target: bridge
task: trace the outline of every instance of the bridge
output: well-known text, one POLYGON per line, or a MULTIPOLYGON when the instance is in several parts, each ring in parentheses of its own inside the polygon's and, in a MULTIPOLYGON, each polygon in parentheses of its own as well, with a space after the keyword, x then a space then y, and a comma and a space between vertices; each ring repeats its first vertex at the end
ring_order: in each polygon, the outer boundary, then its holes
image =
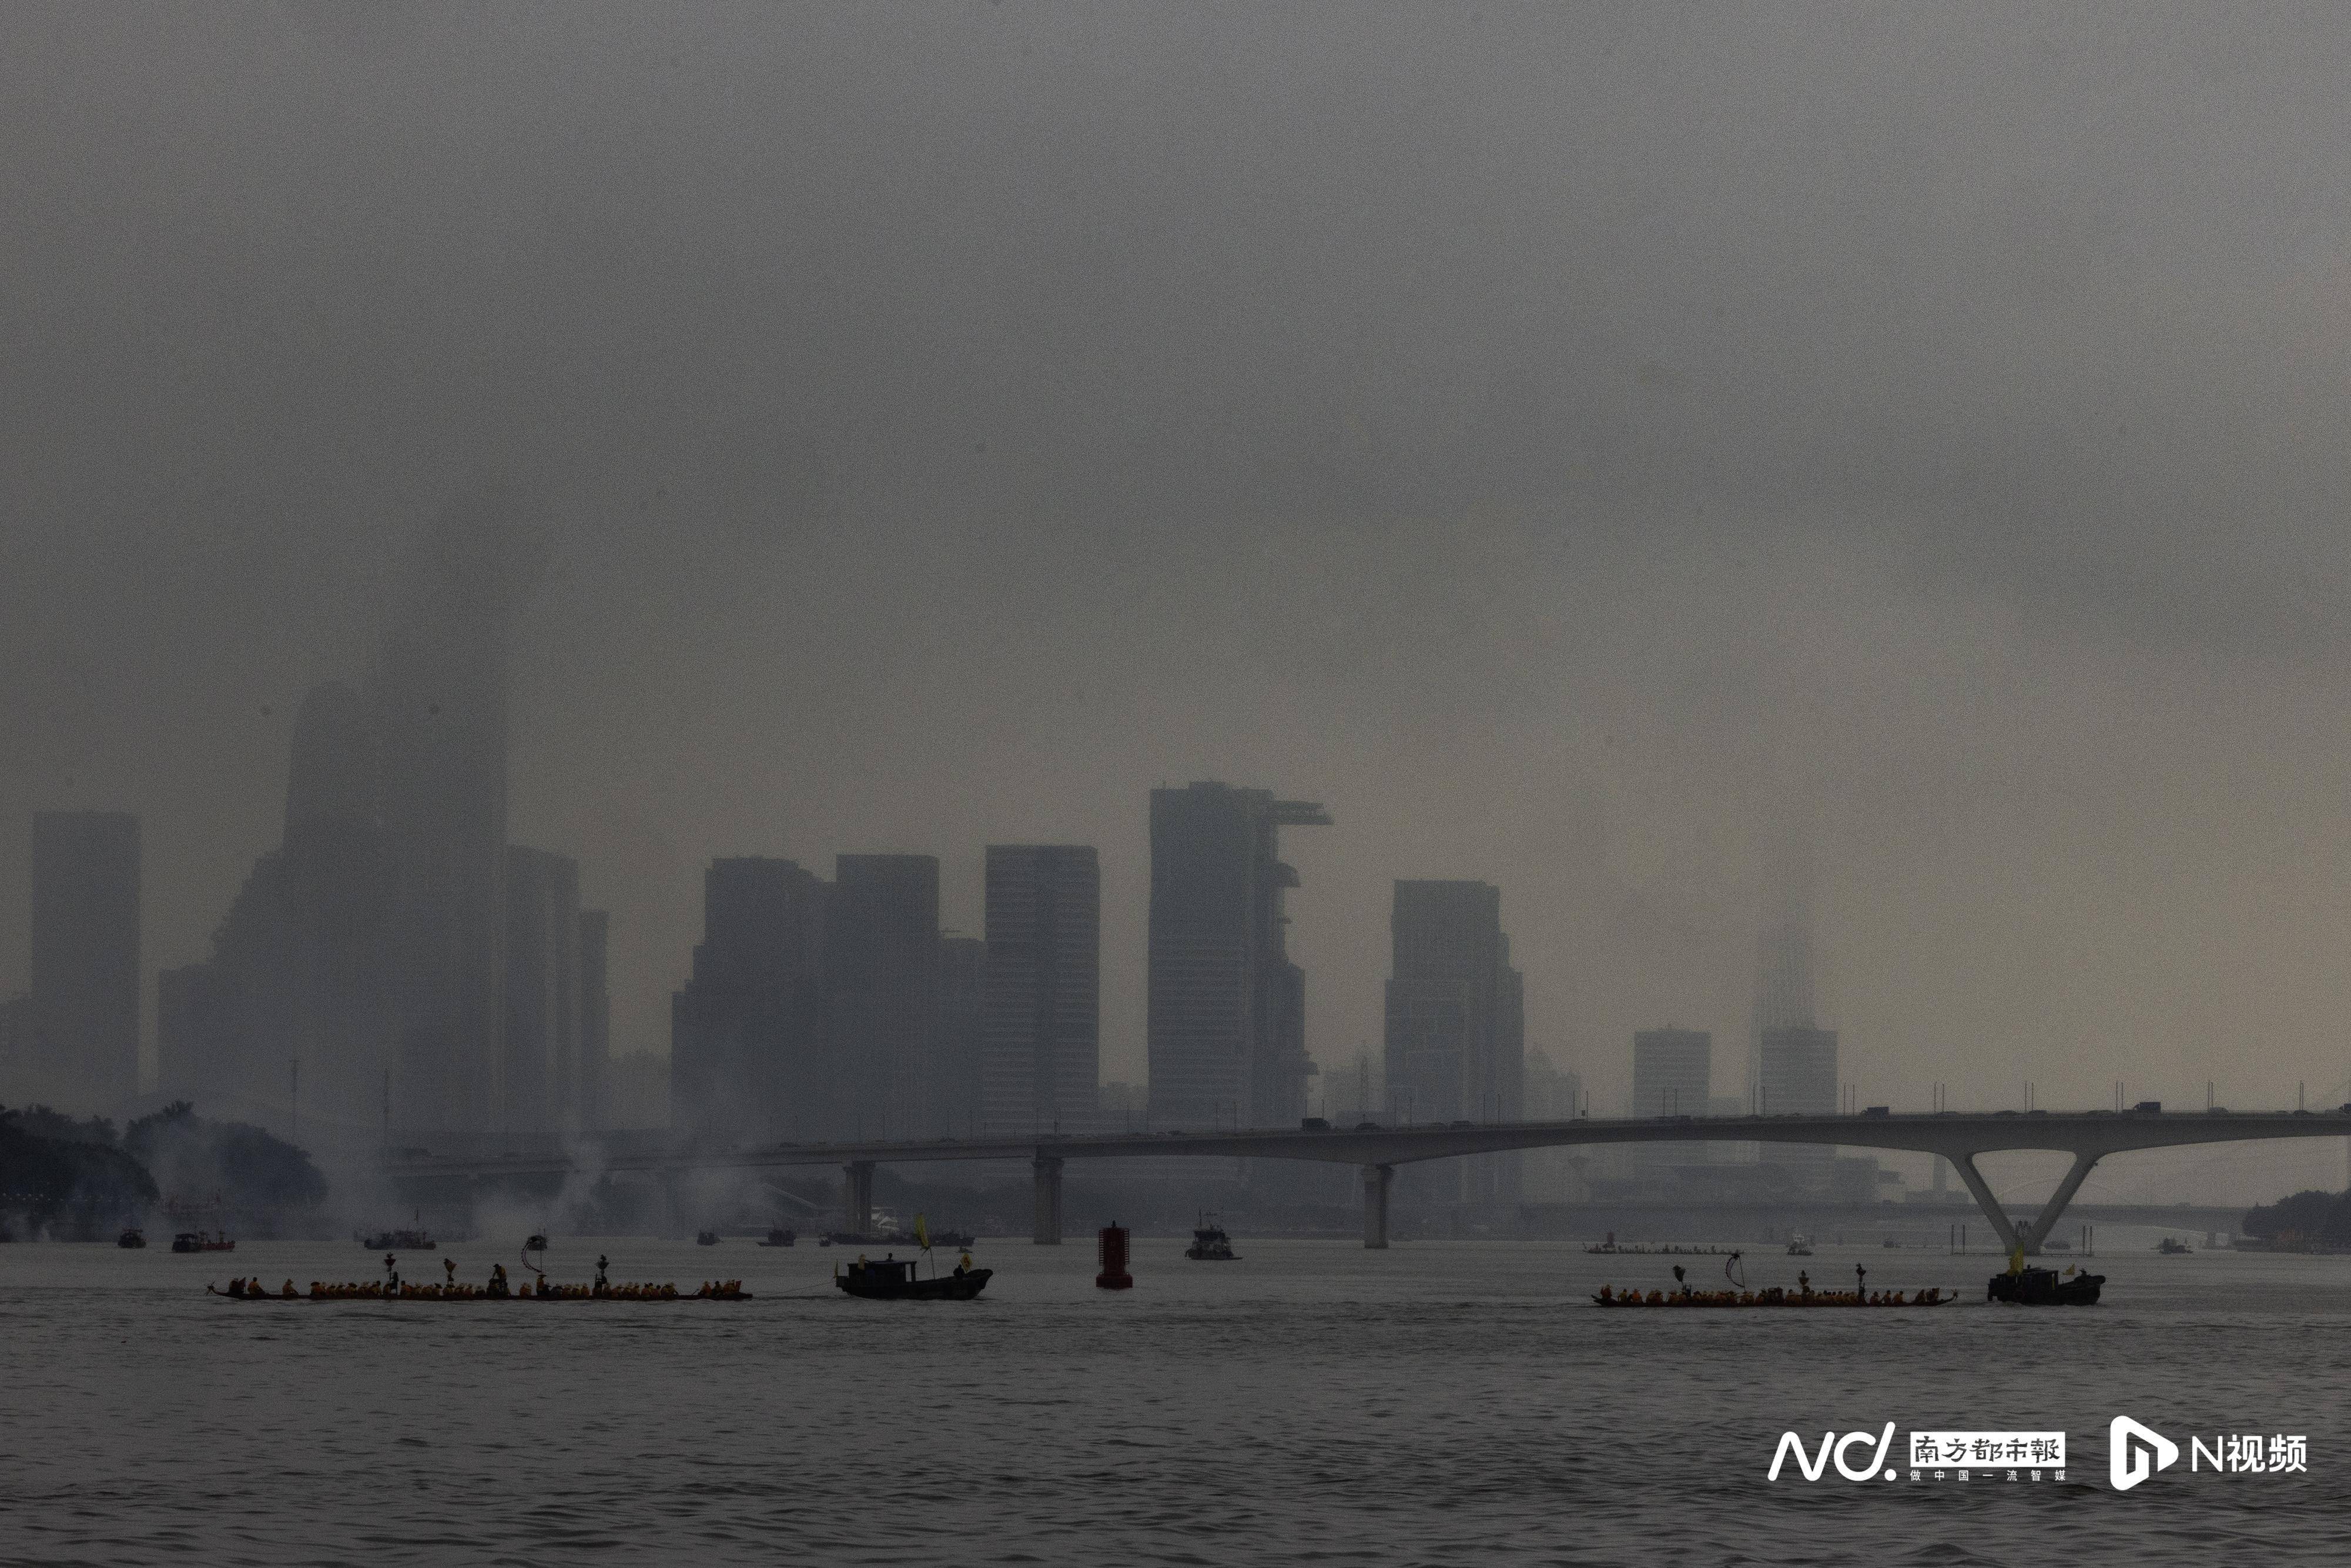
POLYGON ((1061 1172, 1068 1160, 1189 1157, 1306 1160, 1358 1166, 1363 1173, 1364 1246, 1387 1247, 1390 1184, 1398 1165, 1526 1149, 1628 1143, 1731 1142, 1835 1145, 1940 1155, 1950 1162, 2004 1246, 2036 1254, 2098 1160, 2126 1151, 2281 1138, 2351 1137, 2351 1106, 2343 1111, 2257 1113, 2132 1111, 1952 1113, 1632 1118, 1439 1125, 1237 1130, 771 1145, 759 1148, 616 1150, 588 1166, 568 1152, 455 1160, 420 1155, 386 1159, 384 1172, 394 1178, 528 1178, 600 1172, 652 1174, 671 1190, 687 1172, 837 1166, 844 1172, 844 1207, 852 1230, 871 1230, 873 1168, 880 1164, 1022 1160, 1030 1164, 1035 1182, 1033 1241, 1044 1246, 1061 1242, 1061 1172), (2074 1163, 2040 1211, 2021 1231, 1992 1192, 1975 1162, 1986 1153, 2034 1151, 2069 1153, 2074 1163))

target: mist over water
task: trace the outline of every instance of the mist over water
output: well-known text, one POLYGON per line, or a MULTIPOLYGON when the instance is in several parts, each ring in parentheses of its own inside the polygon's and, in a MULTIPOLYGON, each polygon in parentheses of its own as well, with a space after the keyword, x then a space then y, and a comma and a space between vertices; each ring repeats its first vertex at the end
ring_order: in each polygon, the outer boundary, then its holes
MULTIPOLYGON (((586 1279, 601 1249, 621 1280, 740 1276, 759 1299, 745 1303, 234 1303, 203 1295, 204 1280, 365 1277, 379 1260, 350 1244, 246 1243, 225 1257, 57 1247, 0 1248, 0 1424, 12 1434, 0 1562, 152 1563, 719 1561, 1236 1563, 1705 1563, 2332 1562, 2350 1420, 2328 1389, 2346 1371, 2351 1264, 2330 1259, 2210 1255, 2163 1260, 2113 1227, 2107 1305, 2082 1311, 2003 1311, 1980 1299, 1991 1261, 1917 1249, 1824 1246, 1813 1260, 1750 1254, 1754 1283, 1834 1282, 1863 1263, 1873 1285, 1960 1287, 1960 1304, 1925 1312, 1603 1313, 1583 1301, 1600 1282, 1669 1285, 1672 1260, 1708 1279, 1718 1260, 1593 1258, 1569 1245, 1422 1243, 1374 1254, 1351 1244, 1238 1239, 1239 1263, 1186 1263, 1173 1239, 1137 1242, 1131 1293, 1094 1290, 1092 1248, 983 1244, 977 1260, 1002 1271, 973 1304, 852 1301, 829 1283, 850 1250, 559 1238, 546 1265, 557 1279, 586 1279), (2064 1483, 1765 1481, 1779 1434, 1881 1427, 2066 1430, 2072 1463, 2064 1483), (2175 1468, 2125 1495, 2105 1484, 2105 1431, 2123 1413, 2168 1434, 2304 1434, 2309 1474, 2218 1476, 2175 1468)), ((487 1242, 452 1249, 466 1279, 515 1254, 487 1242)), ((406 1275, 440 1277, 436 1255, 406 1254, 406 1275)))

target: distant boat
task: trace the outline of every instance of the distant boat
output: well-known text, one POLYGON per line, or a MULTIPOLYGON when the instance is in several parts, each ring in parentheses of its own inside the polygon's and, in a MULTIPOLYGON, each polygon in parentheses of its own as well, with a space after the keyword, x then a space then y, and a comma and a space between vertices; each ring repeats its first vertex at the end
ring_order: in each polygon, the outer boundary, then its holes
POLYGON ((1813 1245, 1810 1238, 1801 1233, 1793 1234, 1787 1249, 1787 1256, 1807 1257, 1813 1256, 1814 1252, 1813 1245))
POLYGON ((766 1238, 757 1244, 763 1247, 790 1247, 796 1244, 796 1233, 791 1229, 780 1228, 771 1228, 766 1238))
POLYGON ((1987 1300, 2026 1305, 2093 1305, 2098 1302, 2105 1275, 2081 1273, 2066 1279, 2052 1269, 2026 1268, 2018 1272, 1995 1274, 1988 1281, 1987 1300))
POLYGON ((2188 1245, 2169 1237, 2165 1237, 2157 1244, 2156 1250, 2162 1255, 2171 1256, 2187 1255, 2192 1250, 2188 1245))
POLYGON ((696 1244, 702 1246, 714 1246, 718 1244, 720 1239, 717 1233, 712 1230, 705 1229, 698 1232, 695 1239, 696 1244))
POLYGON ((143 1249, 148 1245, 141 1231, 136 1228, 131 1228, 122 1231, 119 1237, 117 1244, 120 1249, 143 1249))
POLYGON ((891 1259, 877 1261, 858 1261, 835 1276, 836 1286, 846 1293, 867 1299, 912 1300, 969 1300, 977 1297, 992 1277, 992 1269, 965 1270, 959 1266, 954 1273, 924 1279, 914 1276, 914 1261, 891 1259))
POLYGON ((421 1229, 401 1228, 382 1231, 359 1239, 360 1245, 371 1251, 435 1250, 438 1245, 429 1232, 421 1229))
POLYGON ((1204 1215, 1194 1231, 1194 1240, 1184 1255, 1188 1259, 1196 1260, 1238 1260, 1237 1254, 1233 1251, 1228 1235, 1217 1224, 1215 1215, 1204 1215))
POLYGON ((235 1240, 227 1237, 225 1231, 218 1233, 197 1232, 176 1233, 173 1239, 172 1250, 176 1253, 192 1253, 233 1250, 235 1246, 235 1240))

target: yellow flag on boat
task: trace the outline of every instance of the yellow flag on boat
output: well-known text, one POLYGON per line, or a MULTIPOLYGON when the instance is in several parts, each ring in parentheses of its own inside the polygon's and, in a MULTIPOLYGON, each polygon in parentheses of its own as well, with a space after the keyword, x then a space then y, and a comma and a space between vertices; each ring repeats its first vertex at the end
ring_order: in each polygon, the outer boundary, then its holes
POLYGON ((914 1235, 919 1247, 927 1251, 931 1245, 924 1215, 918 1213, 915 1218, 914 1235))

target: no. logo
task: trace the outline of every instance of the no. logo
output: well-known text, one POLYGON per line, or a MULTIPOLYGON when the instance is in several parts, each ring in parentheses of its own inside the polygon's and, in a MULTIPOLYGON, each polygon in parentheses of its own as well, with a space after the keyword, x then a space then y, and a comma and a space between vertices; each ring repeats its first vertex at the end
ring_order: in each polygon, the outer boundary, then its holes
POLYGON ((2109 1446, 2110 1482, 2116 1490, 2128 1490, 2148 1479, 2152 1474, 2174 1465, 2180 1454, 2178 1446, 2150 1428, 2128 1417, 2118 1416, 2110 1423, 2109 1446))

